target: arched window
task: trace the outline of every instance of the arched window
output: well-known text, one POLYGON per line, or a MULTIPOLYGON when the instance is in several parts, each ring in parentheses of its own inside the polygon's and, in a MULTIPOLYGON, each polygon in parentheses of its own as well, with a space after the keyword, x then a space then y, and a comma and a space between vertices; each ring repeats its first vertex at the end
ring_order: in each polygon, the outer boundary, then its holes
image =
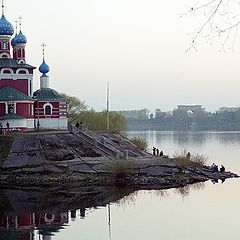
POLYGON ((9 103, 8 106, 8 114, 14 113, 14 103, 9 103))
MULTIPOLYGON (((26 69, 19 69, 15 72, 18 74, 29 74, 29 71, 26 69)), ((19 60, 18 63, 24 63, 24 60, 19 60)))
POLYGON ((3 74, 11 74, 11 71, 9 70, 3 70, 3 74))
POLYGON ((7 43, 5 42, 3 42, 3 48, 4 50, 7 49, 7 43))
POLYGON ((52 115, 52 111, 51 106, 47 105, 45 108, 45 115, 49 115, 47 116, 52 115))

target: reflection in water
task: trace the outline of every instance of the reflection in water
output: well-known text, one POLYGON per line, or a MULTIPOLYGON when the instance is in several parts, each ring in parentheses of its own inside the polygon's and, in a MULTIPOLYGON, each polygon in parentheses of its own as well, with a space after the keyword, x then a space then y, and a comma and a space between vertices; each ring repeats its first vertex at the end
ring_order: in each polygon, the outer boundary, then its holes
MULTIPOLYGON (((68 190, 54 188, 33 190, 27 188, 25 191, 21 189, 5 189, 0 192, 0 240, 5 240, 9 239, 16 240, 33 240, 35 235, 37 234, 39 240, 49 240, 58 232, 69 224, 69 216, 74 223, 78 213, 79 211, 81 220, 85 218, 87 209, 95 208, 99 206, 106 206, 108 203, 117 201, 126 195, 130 194, 134 191, 130 189, 119 189, 116 187, 110 187, 106 188, 100 187, 89 186, 68 190)), ((111 225, 110 204, 109 206, 109 223, 109 237, 111 240, 111 225)))
POLYGON ((138 196, 139 191, 138 193, 138 191, 135 191, 123 197, 116 202, 118 206, 130 206, 134 205, 138 196))
POLYGON ((188 195, 189 197, 190 191, 199 191, 204 189, 205 187, 205 183, 203 182, 199 182, 201 183, 197 183, 190 185, 189 185, 175 189, 174 192, 180 195, 181 195, 182 199, 186 198, 188 195))
POLYGON ((109 240, 111 240, 111 211, 110 204, 108 204, 108 220, 109 234, 109 240))
POLYGON ((3 240, 11 239, 16 240, 30 240, 34 239, 34 230, 38 230, 39 239, 50 239, 53 234, 57 232, 61 229, 63 229, 63 226, 69 222, 68 216, 68 212, 51 212, 31 213, 25 212, 27 213, 16 214, 7 212, 0 215, 0 239, 3 240))
MULTIPOLYGON (((69 226, 70 220, 74 222, 79 214, 81 219, 85 218, 87 212, 100 206, 107 206, 108 216, 108 223, 105 224, 108 226, 108 238, 112 240, 111 212, 111 207, 110 203, 115 203, 119 206, 128 206, 136 202, 139 192, 132 189, 127 189, 112 187, 105 188, 101 187, 94 187, 84 187, 68 190, 52 188, 48 189, 30 190, 32 189, 5 189, 0 192, 0 204, 1 208, 0 213, 0 240, 5 240, 9 239, 16 240, 31 240, 35 239, 44 240, 50 240, 55 234, 69 226)), ((199 190, 203 188, 203 184, 197 184, 181 189, 177 190, 186 196, 189 194, 190 189, 199 190)), ((151 192, 152 196, 163 198, 169 196, 168 190, 156 190, 151 192)))

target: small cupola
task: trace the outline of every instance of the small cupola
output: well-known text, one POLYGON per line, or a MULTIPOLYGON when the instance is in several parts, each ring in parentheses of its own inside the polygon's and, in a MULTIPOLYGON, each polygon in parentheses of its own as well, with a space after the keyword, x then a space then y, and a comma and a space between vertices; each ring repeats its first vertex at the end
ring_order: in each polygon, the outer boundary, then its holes
POLYGON ((43 61, 41 65, 40 64, 39 69, 40 73, 44 74, 41 76, 47 76, 47 74, 50 70, 49 66, 46 64, 45 59, 43 56, 43 61))
POLYGON ((23 34, 21 30, 20 30, 19 34, 18 34, 12 39, 16 39, 14 41, 15 45, 22 44, 26 44, 27 43, 27 39, 25 35, 23 34))
POLYGON ((18 34, 17 33, 17 25, 16 27, 16 34, 14 38, 12 39, 11 44, 13 48, 13 58, 18 61, 19 64, 24 63, 25 63, 25 47, 27 42, 27 38, 26 37, 22 32, 22 24, 21 22, 22 18, 20 18, 18 19, 20 20, 15 22, 18 24, 19 21, 19 23, 20 30, 18 34))
POLYGON ((42 45, 43 49, 43 61, 41 65, 39 66, 39 70, 42 75, 40 78, 40 87, 41 89, 48 88, 49 88, 49 76, 47 76, 47 74, 50 70, 50 68, 45 61, 45 49, 46 45, 44 44, 42 45))

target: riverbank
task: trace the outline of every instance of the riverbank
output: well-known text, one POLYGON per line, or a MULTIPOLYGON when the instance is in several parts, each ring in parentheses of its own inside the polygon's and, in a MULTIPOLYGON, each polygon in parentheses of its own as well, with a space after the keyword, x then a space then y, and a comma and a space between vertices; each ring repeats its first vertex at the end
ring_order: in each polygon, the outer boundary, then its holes
POLYGON ((87 186, 91 185, 100 186, 110 186, 117 185, 137 188, 138 189, 163 189, 181 187, 191 184, 210 180, 217 181, 219 180, 224 181, 228 178, 235 178, 239 175, 229 172, 212 172, 208 166, 204 166, 193 163, 183 166, 175 159, 160 157, 155 157, 148 153, 141 150, 127 139, 117 134, 85 132, 86 133, 53 132, 37 133, 15 135, 9 154, 3 162, 0 172, 0 185, 5 186, 11 185, 18 186, 87 186))
POLYGON ((143 159, 140 161, 130 160, 112 160, 115 161, 121 161, 120 165, 125 161, 125 165, 120 166, 118 169, 108 160, 103 163, 91 162, 91 170, 85 166, 82 170, 74 171, 67 169, 61 173, 56 173, 55 169, 50 166, 45 166, 45 172, 36 172, 36 169, 20 169, 13 171, 15 173, 3 171, 0 174, 0 186, 8 186, 12 185, 17 186, 63 186, 67 187, 78 186, 112 186, 116 185, 124 187, 133 187, 140 190, 155 189, 165 189, 183 187, 187 185, 211 180, 215 182, 220 181, 224 182, 227 178, 238 178, 238 175, 230 172, 213 172, 206 166, 191 166, 185 167, 177 166, 175 159, 165 159, 157 158, 155 159, 143 159))

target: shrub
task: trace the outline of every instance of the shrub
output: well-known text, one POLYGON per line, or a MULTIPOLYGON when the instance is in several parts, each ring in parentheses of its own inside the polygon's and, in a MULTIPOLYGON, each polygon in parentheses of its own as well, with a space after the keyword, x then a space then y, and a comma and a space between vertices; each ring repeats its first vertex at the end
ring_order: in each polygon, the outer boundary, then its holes
POLYGON ((208 157, 206 155, 200 154, 191 154, 190 158, 188 157, 187 156, 187 151, 185 150, 181 152, 175 152, 175 154, 173 156, 174 160, 175 159, 178 166, 186 167, 189 166, 204 166, 206 164, 208 157))
POLYGON ((128 160, 123 158, 116 158, 109 162, 106 166, 107 170, 109 171, 117 177, 117 178, 124 177, 132 173, 136 165, 136 162, 132 160, 128 160))
POLYGON ((135 137, 131 139, 131 142, 135 144, 137 146, 142 150, 146 150, 148 146, 148 143, 145 141, 147 140, 145 140, 140 137, 135 137))

